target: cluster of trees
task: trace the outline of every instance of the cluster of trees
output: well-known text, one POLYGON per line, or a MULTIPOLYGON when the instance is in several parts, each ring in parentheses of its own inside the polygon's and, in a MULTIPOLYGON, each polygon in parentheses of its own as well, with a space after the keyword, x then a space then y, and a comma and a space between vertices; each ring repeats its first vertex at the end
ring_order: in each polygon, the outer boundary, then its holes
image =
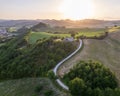
POLYGON ((38 42, 34 45, 29 45, 24 38, 24 37, 25 36, 21 37, 22 36, 15 38, 11 40, 2 46, 0 46, 0 79, 18 78, 27 77, 45 76, 46 76, 46 73, 51 69, 60 61, 65 57, 75 50, 76 48, 76 46, 71 42, 57 42, 52 38, 38 42))
POLYGON ((98 62, 88 61, 90 62, 80 61, 70 72, 63 77, 64 82, 69 86, 70 91, 73 96, 120 96, 120 88, 119 90, 117 80, 115 76, 110 70, 110 69, 107 68, 103 66, 104 65, 98 62))

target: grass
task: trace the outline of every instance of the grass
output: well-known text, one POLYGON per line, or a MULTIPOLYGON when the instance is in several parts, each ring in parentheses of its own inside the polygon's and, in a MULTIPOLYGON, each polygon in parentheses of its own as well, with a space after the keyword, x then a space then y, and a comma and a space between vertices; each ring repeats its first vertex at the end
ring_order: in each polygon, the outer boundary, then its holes
POLYGON ((112 27, 107 30, 110 32, 115 32, 120 30, 120 26, 116 26, 118 27, 112 27))
POLYGON ((108 37, 102 40, 89 39, 85 40, 84 41, 84 47, 82 51, 78 53, 69 60, 63 64, 59 70, 59 74, 62 75, 69 71, 73 66, 81 60, 96 60, 102 62, 105 66, 110 68, 116 75, 117 79, 118 78, 120 84, 120 37, 119 39, 120 35, 120 32, 116 32, 114 33, 110 33, 108 37))
POLYGON ((62 34, 62 33, 66 33, 66 34, 72 31, 77 32, 97 32, 101 31, 104 32, 105 28, 52 28, 48 29, 42 31, 44 32, 57 33, 55 32, 62 34))
POLYGON ((55 33, 55 32, 63 34, 62 33, 70 34, 68 33, 72 31, 79 34, 76 35, 79 36, 83 35, 89 37, 98 36, 102 35, 105 31, 105 28, 59 28, 61 29, 57 28, 59 29, 55 28, 51 28, 53 29, 45 30, 47 32, 55 33))
POLYGON ((0 96, 44 96, 44 93, 50 90, 54 91, 53 92, 53 95, 51 96, 67 96, 66 93, 62 92, 61 92, 56 88, 54 86, 50 80, 46 78, 25 78, 27 79, 23 78, 25 79, 14 80, 10 80, 2 82, 0 82, 0 96), (42 90, 38 93, 35 92, 35 88, 39 85, 43 86, 42 90))
POLYGON ((93 28, 81 28, 83 29, 77 28, 69 28, 63 29, 65 28, 61 29, 53 29, 55 30, 51 29, 49 31, 43 32, 30 32, 30 33, 27 38, 28 43, 33 44, 38 40, 41 39, 45 38, 49 38, 53 36, 54 38, 54 36, 61 37, 70 37, 70 36, 69 32, 72 31, 79 34, 75 35, 77 36, 75 37, 83 35, 87 37, 91 37, 103 35, 105 30, 106 29, 96 28, 97 29, 93 28), (59 32, 56 34, 54 34, 54 32, 59 32), (51 32, 52 33, 47 33, 47 32, 51 32))
POLYGON ((75 36, 82 36, 82 35, 87 37, 91 37, 104 35, 104 32, 80 32, 75 36))
POLYGON ((0 43, 0 47, 6 44, 4 43, 0 43))
POLYGON ((41 39, 46 38, 50 39, 49 38, 53 36, 53 37, 57 36, 58 37, 70 37, 70 34, 55 34, 44 32, 32 32, 28 35, 27 39, 28 37, 28 43, 33 44, 38 40, 41 39))
POLYGON ((80 30, 79 30, 77 35, 75 36, 80 36, 85 35, 83 36, 89 37, 100 36, 104 34, 105 33, 105 29, 98 28, 94 29, 96 28, 85 28, 80 30))

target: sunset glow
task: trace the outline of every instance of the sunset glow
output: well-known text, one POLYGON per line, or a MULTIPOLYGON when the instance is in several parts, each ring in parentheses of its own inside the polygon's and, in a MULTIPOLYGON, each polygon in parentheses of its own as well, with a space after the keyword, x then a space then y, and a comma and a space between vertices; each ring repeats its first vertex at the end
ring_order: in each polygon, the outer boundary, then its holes
POLYGON ((73 20, 83 19, 92 18, 92 17, 94 14, 94 5, 92 1, 88 0, 64 0, 61 6, 60 7, 60 12, 63 14, 64 18, 75 19, 73 20))
POLYGON ((120 19, 120 11, 119 13, 120 5, 120 0, 0 0, 0 19, 58 19, 56 20, 66 19, 79 20, 84 19, 96 19, 115 20, 120 19))

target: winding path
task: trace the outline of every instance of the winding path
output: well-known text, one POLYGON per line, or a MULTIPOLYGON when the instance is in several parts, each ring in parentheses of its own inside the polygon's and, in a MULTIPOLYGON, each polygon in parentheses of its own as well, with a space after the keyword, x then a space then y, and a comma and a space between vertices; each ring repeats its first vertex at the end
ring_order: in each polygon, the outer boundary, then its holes
MULTIPOLYGON (((69 59, 78 52, 81 48, 83 44, 83 41, 79 39, 79 45, 77 49, 67 57, 57 64, 53 70, 53 71, 56 77, 57 76, 58 76, 57 72, 59 67, 67 60, 69 59)), ((59 78, 56 80, 57 82, 63 89, 68 90, 70 89, 68 88, 70 87, 66 86, 59 78)))

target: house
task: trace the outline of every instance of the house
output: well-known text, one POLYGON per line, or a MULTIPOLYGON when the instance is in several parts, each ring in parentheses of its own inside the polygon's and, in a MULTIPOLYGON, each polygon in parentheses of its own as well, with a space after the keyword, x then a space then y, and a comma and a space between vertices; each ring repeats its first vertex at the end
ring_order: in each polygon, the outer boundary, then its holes
POLYGON ((73 42, 74 40, 74 38, 72 37, 67 37, 66 39, 65 37, 63 41, 68 42, 73 42))

